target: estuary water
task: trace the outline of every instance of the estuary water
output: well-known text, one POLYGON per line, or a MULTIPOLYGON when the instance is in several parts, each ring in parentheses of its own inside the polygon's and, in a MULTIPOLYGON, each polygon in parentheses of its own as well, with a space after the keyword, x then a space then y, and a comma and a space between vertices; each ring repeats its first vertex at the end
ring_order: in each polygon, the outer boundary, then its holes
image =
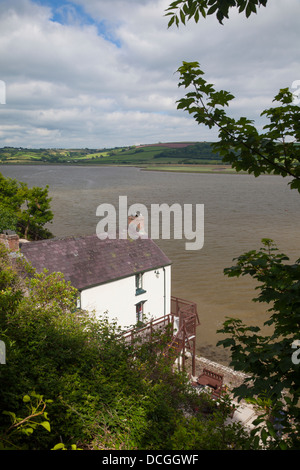
POLYGON ((216 346, 217 341, 223 338, 218 332, 227 316, 241 318, 246 324, 261 326, 268 317, 267 306, 251 301, 257 294, 255 282, 251 278, 243 277, 239 279, 224 277, 223 268, 233 266, 234 258, 249 250, 261 248, 261 238, 272 238, 280 251, 286 253, 292 262, 300 257, 300 196, 298 192, 289 188, 287 179, 277 176, 261 176, 257 178, 251 175, 227 174, 199 174, 144 171, 133 167, 13 165, 1 165, 0 172, 5 176, 26 182, 30 186, 49 186, 49 194, 52 199, 53 222, 49 228, 55 236, 85 235, 95 233, 99 219, 96 215, 97 206, 104 203, 112 204, 118 210, 120 196, 127 196, 128 206, 137 203, 144 204, 151 213, 151 204, 181 204, 204 205, 204 244, 201 250, 185 250, 186 239, 174 239, 172 232, 169 240, 159 239, 155 241, 172 261, 172 295, 197 303, 201 323, 197 335, 197 354, 227 365, 228 357, 224 349, 216 346))

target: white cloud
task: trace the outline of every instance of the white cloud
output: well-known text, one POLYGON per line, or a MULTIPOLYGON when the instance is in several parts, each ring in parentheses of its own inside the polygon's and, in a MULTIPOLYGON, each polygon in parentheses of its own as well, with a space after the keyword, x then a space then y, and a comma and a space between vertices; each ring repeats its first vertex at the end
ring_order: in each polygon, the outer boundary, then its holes
POLYGON ((30 0, 2 0, 0 7, 0 46, 1 80, 5 80, 7 92, 6 105, 0 105, 0 146, 6 145, 44 147, 104 147, 172 140, 210 140, 217 135, 196 125, 192 118, 176 109, 176 101, 185 91, 177 88, 178 76, 174 73, 183 60, 199 61, 206 74, 206 78, 219 88, 231 91, 236 97, 230 109, 233 114, 256 118, 263 109, 272 105, 272 99, 281 87, 291 86, 293 81, 299 78, 298 22, 300 10, 299 0, 276 0, 248 19, 235 13, 221 26, 214 17, 168 30, 164 12, 170 2, 163 0, 74 0, 72 8, 65 9, 63 1, 57 9, 51 8, 51 0, 41 2, 30 0))

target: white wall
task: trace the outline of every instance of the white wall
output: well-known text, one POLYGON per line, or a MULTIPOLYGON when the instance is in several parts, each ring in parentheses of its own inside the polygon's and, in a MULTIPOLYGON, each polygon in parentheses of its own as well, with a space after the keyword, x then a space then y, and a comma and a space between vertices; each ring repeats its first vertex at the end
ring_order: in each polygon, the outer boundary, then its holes
POLYGON ((171 294, 171 266, 155 270, 159 272, 159 277, 155 274, 154 270, 143 273, 143 288, 146 292, 136 296, 135 275, 98 286, 87 289, 81 292, 81 308, 90 311, 95 311, 96 315, 100 316, 107 312, 108 316, 111 320, 117 320, 118 325, 124 328, 130 327, 136 324, 136 304, 144 300, 144 313, 146 316, 146 321, 166 315, 170 313, 171 304, 170 300, 171 294))

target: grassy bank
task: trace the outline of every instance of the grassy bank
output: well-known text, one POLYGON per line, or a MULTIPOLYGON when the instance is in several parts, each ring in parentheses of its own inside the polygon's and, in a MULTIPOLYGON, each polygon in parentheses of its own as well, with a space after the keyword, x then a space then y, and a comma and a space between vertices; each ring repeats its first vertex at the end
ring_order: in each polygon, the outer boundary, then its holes
POLYGON ((183 165, 185 164, 175 166, 171 164, 167 165, 157 166, 149 166, 142 169, 145 171, 155 171, 174 172, 197 173, 224 173, 235 174, 237 173, 235 169, 228 165, 212 165, 208 164, 200 165, 183 165))

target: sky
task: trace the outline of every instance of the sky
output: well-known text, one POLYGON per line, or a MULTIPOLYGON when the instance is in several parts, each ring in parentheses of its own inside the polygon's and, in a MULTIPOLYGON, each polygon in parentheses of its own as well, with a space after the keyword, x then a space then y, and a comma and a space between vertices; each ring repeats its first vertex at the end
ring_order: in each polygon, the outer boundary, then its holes
POLYGON ((32 148, 86 148, 97 149, 176 141, 217 141, 217 131, 200 126, 185 112, 177 109, 176 101, 185 95, 184 89, 178 86, 179 76, 176 71, 183 61, 198 61, 205 74, 205 79, 220 89, 225 89, 235 96, 228 111, 233 117, 245 116, 253 120, 260 130, 266 122, 259 116, 263 110, 274 105, 271 101, 281 88, 292 87, 294 82, 300 79, 300 57, 299 36, 300 0, 269 0, 266 8, 260 8, 257 14, 247 18, 233 10, 222 27, 214 16, 169 29, 165 11, 171 2, 167 0, 0 0, 0 147, 6 146, 32 148))

